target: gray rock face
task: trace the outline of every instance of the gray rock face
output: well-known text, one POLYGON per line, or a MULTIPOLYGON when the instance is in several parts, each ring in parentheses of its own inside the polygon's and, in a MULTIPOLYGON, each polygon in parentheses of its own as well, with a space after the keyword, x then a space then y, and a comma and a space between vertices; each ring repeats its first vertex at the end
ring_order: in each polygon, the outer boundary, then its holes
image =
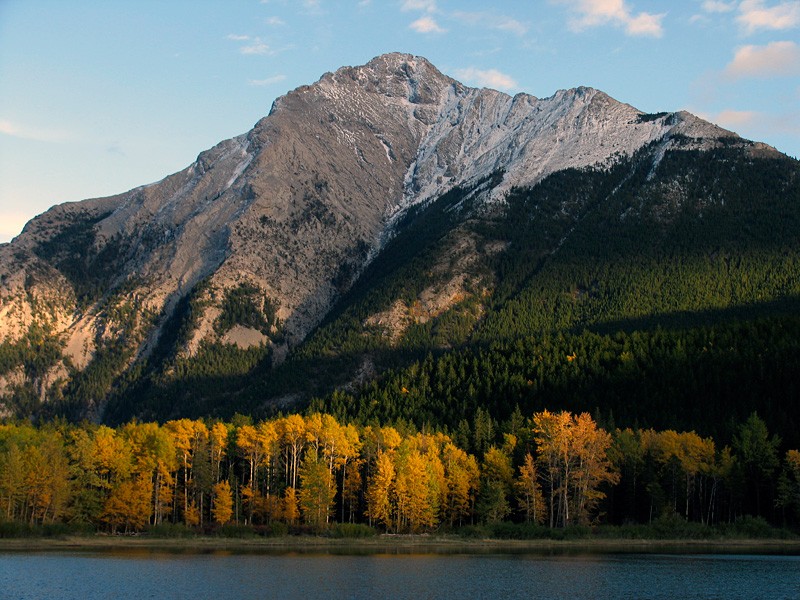
MULTIPOLYGON (((410 206, 435 198, 456 185, 470 184, 503 169, 503 182, 483 194, 486 202, 499 201, 510 187, 534 184, 550 173, 569 167, 604 166, 654 141, 667 149, 679 135, 682 147, 706 147, 737 136, 685 113, 646 115, 589 87, 565 90, 543 100, 523 94, 512 97, 493 90, 469 88, 444 75, 422 57, 389 53, 359 67, 345 67, 277 99, 268 115, 251 130, 204 152, 186 169, 159 182, 112 197, 61 205, 32 220, 11 244, 0 246, 0 339, 13 343, 25 338, 33 322, 43 325, 62 342, 74 365, 84 365, 114 329, 110 324, 119 317, 109 309, 124 296, 147 317, 125 333, 139 354, 149 351, 171 309, 203 279, 216 292, 245 283, 255 286, 277 306, 287 345, 297 345, 320 320, 390 236, 396 219, 410 206)), ((196 348, 201 338, 214 335, 213 320, 220 314, 213 293, 188 348, 196 348)), ((0 374, 0 384, 20 374, 0 374)))

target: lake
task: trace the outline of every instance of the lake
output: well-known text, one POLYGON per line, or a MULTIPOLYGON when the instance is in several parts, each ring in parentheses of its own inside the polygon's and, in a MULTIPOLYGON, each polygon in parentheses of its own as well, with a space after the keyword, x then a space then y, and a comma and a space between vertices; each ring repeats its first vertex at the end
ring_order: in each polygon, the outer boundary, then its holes
POLYGON ((657 599, 710 599, 800 599, 800 556, 725 555, 609 554, 550 556, 526 554, 499 555, 387 554, 359 555, 312 554, 179 554, 142 550, 91 552, 34 552, 0 553, 0 598, 21 600, 46 599, 190 598, 194 600, 228 598, 246 599, 373 598, 440 598, 467 599, 472 598, 657 599))

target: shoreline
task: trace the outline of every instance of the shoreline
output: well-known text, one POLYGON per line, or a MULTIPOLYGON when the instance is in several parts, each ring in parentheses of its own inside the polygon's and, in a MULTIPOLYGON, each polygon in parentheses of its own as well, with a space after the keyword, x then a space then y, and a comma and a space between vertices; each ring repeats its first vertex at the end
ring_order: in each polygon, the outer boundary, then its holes
POLYGON ((466 539, 457 536, 405 535, 384 534, 371 538, 329 538, 310 536, 290 536, 267 538, 230 538, 214 537, 170 538, 150 538, 146 536, 71 536, 47 538, 0 538, 0 553, 60 551, 67 552, 202 554, 206 553, 241 554, 498 554, 570 555, 587 554, 733 554, 800 555, 800 540, 772 539, 732 539, 706 540, 684 539, 663 540, 653 539, 586 539, 564 540, 536 539, 532 540, 466 539))

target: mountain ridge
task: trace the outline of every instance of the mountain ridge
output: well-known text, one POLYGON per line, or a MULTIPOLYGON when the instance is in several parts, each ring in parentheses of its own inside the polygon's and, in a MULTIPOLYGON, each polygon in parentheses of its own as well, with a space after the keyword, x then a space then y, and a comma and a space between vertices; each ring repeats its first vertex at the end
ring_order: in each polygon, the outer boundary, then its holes
MULTIPOLYGON (((408 215, 455 190, 466 190, 475 211, 503 204, 511 190, 535 186, 553 173, 571 169, 606 169, 628 160, 643 148, 653 146, 651 174, 671 150, 700 151, 736 147, 749 155, 780 156, 774 149, 748 141, 684 112, 647 115, 592 88, 564 89, 545 99, 468 87, 447 76, 421 57, 395 53, 377 57, 360 67, 344 67, 276 99, 267 116, 258 121, 252 130, 203 151, 187 169, 119 195, 56 206, 27 224, 21 235, 0 249, 0 337, 10 344, 25 343, 33 324, 42 327, 63 353, 45 368, 36 387, 40 401, 65 385, 123 337, 129 353, 115 368, 116 375, 152 354, 168 321, 181 301, 194 294, 197 320, 182 352, 194 357, 206 343, 227 342, 245 350, 262 346, 275 364, 300 345, 394 237, 408 215), (224 316, 237 302, 264 312, 268 305, 275 315, 246 326, 224 316)), ((13 367, 0 375, 0 393, 15 389, 31 378, 13 367)), ((464 278, 433 305, 447 308, 463 294, 464 278)), ((103 397, 93 399, 95 414, 101 414, 103 397)))

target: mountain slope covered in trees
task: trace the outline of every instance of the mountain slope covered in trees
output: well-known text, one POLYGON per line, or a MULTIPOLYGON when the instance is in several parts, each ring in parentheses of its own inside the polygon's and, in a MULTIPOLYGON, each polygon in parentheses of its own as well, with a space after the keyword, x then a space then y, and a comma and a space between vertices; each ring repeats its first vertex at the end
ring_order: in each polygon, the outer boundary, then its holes
POLYGON ((800 445, 800 398, 795 376, 800 363, 800 163, 768 147, 739 138, 685 113, 646 114, 584 87, 541 100, 463 87, 418 57, 388 54, 362 67, 343 69, 284 97, 254 130, 201 155, 187 171, 122 196, 55 208, 31 223, 21 237, 2 249, 3 340, 0 351, 4 414, 43 419, 60 416, 109 422, 243 414, 265 417, 281 411, 324 410, 341 419, 435 427, 466 438, 474 433, 478 413, 498 424, 545 409, 589 412, 604 426, 691 430, 729 444, 738 425, 755 411, 791 448, 800 445), (191 247, 201 230, 205 246, 191 247))

